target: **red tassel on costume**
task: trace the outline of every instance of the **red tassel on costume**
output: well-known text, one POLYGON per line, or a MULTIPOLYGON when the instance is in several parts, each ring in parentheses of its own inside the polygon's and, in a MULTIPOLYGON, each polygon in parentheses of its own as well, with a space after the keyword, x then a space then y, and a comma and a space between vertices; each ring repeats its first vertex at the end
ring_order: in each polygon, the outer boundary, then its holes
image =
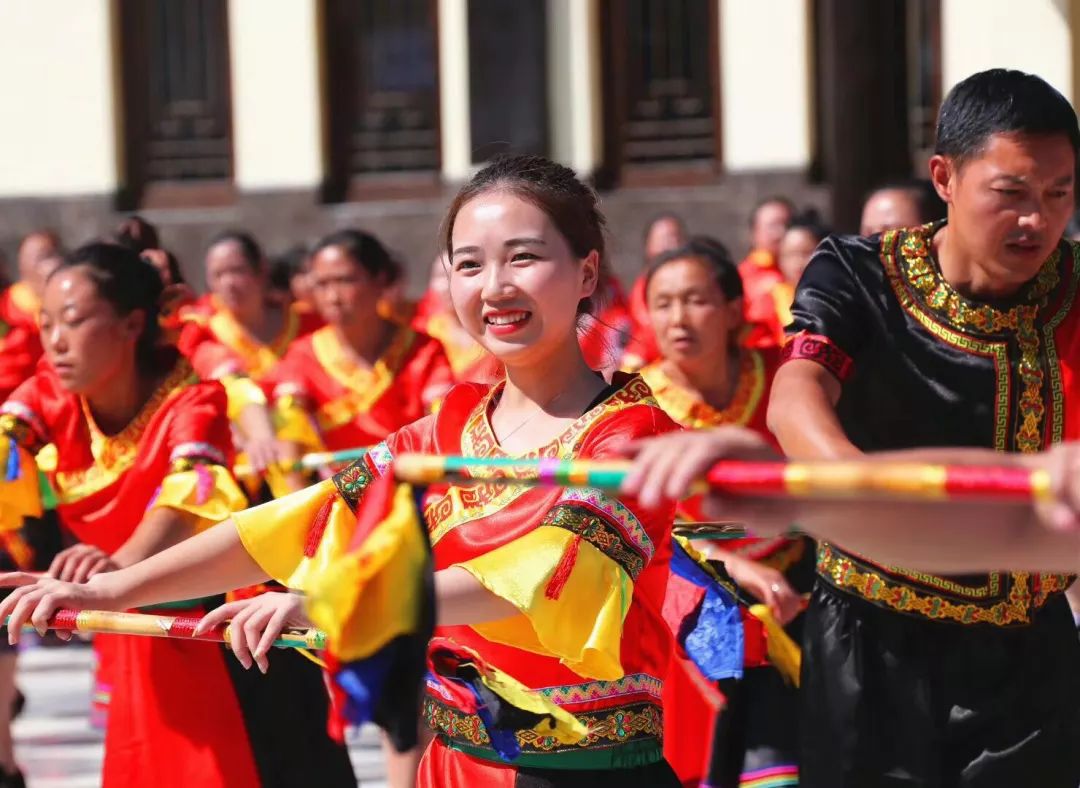
POLYGON ((311 525, 304 551, 306 557, 314 557, 327 525, 336 495, 332 494, 327 496, 325 501, 318 511, 311 525))
POLYGON ((548 599, 557 600, 565 586, 576 563, 581 541, 581 535, 576 535, 566 549, 548 583, 545 594, 548 599))

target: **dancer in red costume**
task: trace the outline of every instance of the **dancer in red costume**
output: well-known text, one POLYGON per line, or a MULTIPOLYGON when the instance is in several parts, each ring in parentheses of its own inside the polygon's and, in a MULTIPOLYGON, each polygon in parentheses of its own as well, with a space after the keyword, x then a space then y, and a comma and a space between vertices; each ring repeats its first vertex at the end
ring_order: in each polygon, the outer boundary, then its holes
MULTIPOLYGON (((35 513, 37 486, 32 454, 46 442, 56 445, 58 461, 49 478, 56 492, 59 518, 80 542, 58 554, 49 572, 73 584, 134 563, 224 519, 246 504, 228 469, 233 453, 221 384, 199 382, 187 361, 174 348, 162 345, 156 304, 163 287, 158 273, 129 249, 107 244, 93 244, 75 251, 47 282, 41 324, 49 366, 28 380, 3 404, 0 419, 4 455, 16 452, 27 484, 10 483, 4 494, 4 517, 35 513)), ((267 694, 250 685, 237 685, 221 651, 196 644, 102 636, 98 640, 101 689, 109 694, 104 785, 230 786, 288 785, 287 775, 309 774, 317 762, 331 785, 351 785, 351 770, 345 750, 328 741, 320 727, 303 726, 300 712, 287 724, 258 718, 267 694)), ((318 671, 282 664, 298 695, 284 702, 294 707, 303 697, 316 722, 327 707, 318 671)), ((181 612, 202 613, 208 601, 181 604, 181 612)))

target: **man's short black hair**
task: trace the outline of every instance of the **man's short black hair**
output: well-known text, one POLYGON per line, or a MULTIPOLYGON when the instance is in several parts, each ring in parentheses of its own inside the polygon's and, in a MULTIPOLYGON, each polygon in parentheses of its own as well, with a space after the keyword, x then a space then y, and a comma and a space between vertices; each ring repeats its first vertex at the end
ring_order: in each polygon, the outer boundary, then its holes
POLYGON ((1012 133, 1040 135, 1065 134, 1068 138, 1075 153, 1080 153, 1080 132, 1075 111, 1065 97, 1040 77, 1020 71, 997 68, 977 73, 954 85, 942 104, 938 119, 935 153, 948 156, 960 163, 982 153, 991 135, 1012 133))

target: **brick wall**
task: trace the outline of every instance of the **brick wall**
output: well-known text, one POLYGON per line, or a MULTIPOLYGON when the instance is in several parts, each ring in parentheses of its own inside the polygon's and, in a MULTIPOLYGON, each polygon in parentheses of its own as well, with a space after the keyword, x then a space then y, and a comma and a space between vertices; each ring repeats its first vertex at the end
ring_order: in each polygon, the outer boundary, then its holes
MULTIPOLYGON (((225 208, 144 212, 144 216, 158 226, 164 245, 177 254, 191 283, 202 286, 202 255, 208 240, 222 229, 236 227, 252 232, 270 255, 298 242, 310 242, 332 229, 352 226, 372 232, 402 257, 409 273, 409 289, 414 295, 422 291, 436 248, 437 230, 453 191, 449 189, 442 196, 432 199, 320 204, 312 194, 302 192, 245 194, 233 205, 225 208)), ((716 235, 739 257, 747 250, 748 213, 756 201, 765 196, 782 193, 801 206, 814 206, 825 212, 828 204, 828 188, 808 183, 802 174, 775 172, 731 175, 714 185, 663 188, 621 189, 601 192, 602 207, 609 221, 611 260, 622 279, 630 280, 640 265, 640 247, 646 223, 657 213, 670 210, 683 216, 692 232, 716 235)), ((103 196, 57 199, 0 199, 0 249, 7 255, 10 274, 18 238, 32 229, 46 226, 57 230, 70 248, 112 230, 122 217, 113 211, 111 199, 103 196)))

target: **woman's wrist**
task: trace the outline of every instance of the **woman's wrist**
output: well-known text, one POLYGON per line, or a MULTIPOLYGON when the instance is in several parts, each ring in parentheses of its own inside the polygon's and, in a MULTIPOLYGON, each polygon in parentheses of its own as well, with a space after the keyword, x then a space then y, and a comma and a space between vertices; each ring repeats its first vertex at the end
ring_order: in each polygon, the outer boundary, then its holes
POLYGON ((133 585, 129 583, 126 576, 130 574, 130 569, 121 569, 113 571, 98 573, 89 579, 85 585, 92 591, 95 604, 104 609, 117 610, 124 610, 138 606, 137 601, 132 598, 133 585))

